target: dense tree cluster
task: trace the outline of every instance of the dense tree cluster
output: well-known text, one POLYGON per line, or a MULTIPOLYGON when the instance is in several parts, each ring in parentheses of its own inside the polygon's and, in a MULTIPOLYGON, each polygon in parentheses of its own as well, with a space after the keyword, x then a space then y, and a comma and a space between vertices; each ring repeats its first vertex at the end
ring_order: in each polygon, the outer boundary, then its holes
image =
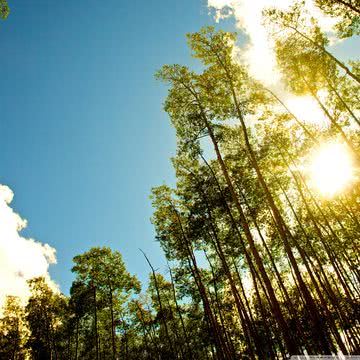
MULTIPOLYGON (((291 94, 310 96, 322 111, 326 124, 300 119, 292 113, 274 89, 268 89, 248 75, 247 68, 234 60, 235 34, 207 28, 187 36, 194 57, 202 62, 202 73, 196 73, 182 65, 166 65, 155 76, 170 87, 164 106, 177 133, 177 152, 173 160, 177 181, 176 187, 158 186, 151 191, 154 210, 152 221, 169 265, 164 276, 156 271, 144 253, 151 270, 148 288, 141 292, 140 282, 127 272, 120 253, 107 248, 94 248, 74 258, 74 279, 69 298, 51 289, 43 277, 29 281, 31 296, 25 308, 13 297, 7 298, 0 326, 0 358, 9 359, 107 359, 285 359, 290 354, 360 353, 360 269, 359 265, 360 205, 359 179, 360 149, 359 109, 360 63, 355 61, 346 63, 329 52, 327 37, 313 19, 307 19, 300 2, 287 12, 271 9, 264 13, 265 20, 275 39, 277 60, 286 88, 291 94), (324 196, 311 184, 306 167, 314 151, 326 143, 340 143, 347 149, 356 173, 351 182, 333 196, 324 196)), ((359 31, 359 7, 356 1, 318 0, 316 5, 327 14, 335 11, 339 21, 339 37, 350 37, 359 31)))

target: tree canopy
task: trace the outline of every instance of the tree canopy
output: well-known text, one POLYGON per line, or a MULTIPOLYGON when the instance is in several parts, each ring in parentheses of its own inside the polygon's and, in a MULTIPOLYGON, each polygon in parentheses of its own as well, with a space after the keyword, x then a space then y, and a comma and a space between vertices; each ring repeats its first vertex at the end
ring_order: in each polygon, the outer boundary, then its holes
MULTIPOLYGON (((313 18, 309 23, 301 1, 287 11, 271 9, 264 12, 264 20, 274 39, 277 63, 282 75, 282 85, 293 99, 312 101, 322 114, 322 119, 313 119, 305 104, 302 118, 290 110, 281 92, 269 88, 252 77, 245 65, 236 60, 237 34, 208 27, 186 36, 192 55, 201 62, 201 72, 196 72, 180 64, 164 65, 155 76, 169 88, 164 107, 176 132, 178 150, 172 160, 177 182, 173 188, 165 184, 153 188, 151 198, 154 210, 152 220, 158 241, 169 265, 164 274, 153 267, 150 256, 143 254, 150 270, 148 286, 142 290, 139 280, 127 271, 120 252, 104 247, 95 247, 73 258, 75 278, 68 297, 51 288, 44 278, 29 279, 30 299, 23 307, 15 297, 8 297, 0 323, 0 357, 23 360, 27 355, 32 359, 212 359, 221 360, 244 359, 285 359, 294 354, 360 354, 360 273, 359 269, 360 201, 360 135, 359 104, 360 62, 339 60, 329 49, 329 38, 313 18)), ((316 4, 321 11, 337 18, 337 35, 340 40, 358 34, 360 9, 356 1, 317 0, 316 4)))

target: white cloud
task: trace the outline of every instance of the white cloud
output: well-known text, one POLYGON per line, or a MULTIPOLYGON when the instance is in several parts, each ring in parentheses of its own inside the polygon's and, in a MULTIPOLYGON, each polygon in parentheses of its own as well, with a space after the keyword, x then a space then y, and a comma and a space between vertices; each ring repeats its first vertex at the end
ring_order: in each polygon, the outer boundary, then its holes
MULTIPOLYGON (((248 41, 243 48, 235 47, 233 55, 236 61, 247 64, 251 76, 260 81, 267 87, 275 92, 284 102, 297 117, 306 122, 314 123, 323 125, 327 122, 322 111, 314 100, 309 96, 305 96, 299 97, 289 93, 282 82, 280 71, 277 66, 276 57, 274 51, 274 42, 269 33, 269 29, 264 26, 262 14, 265 9, 270 8, 275 8, 286 11, 290 6, 294 4, 294 0, 208 0, 208 7, 214 10, 216 21, 233 16, 236 20, 236 27, 248 36, 248 41)), ((306 12, 316 19, 323 31, 330 32, 337 20, 336 19, 324 16, 311 0, 307 0, 305 3, 306 12)))
MULTIPOLYGON (((250 38, 245 48, 240 51, 236 51, 236 56, 238 56, 240 61, 244 62, 248 65, 250 74, 256 79, 261 81, 268 86, 273 86, 280 81, 280 74, 277 68, 275 56, 273 49, 273 41, 269 35, 269 31, 263 24, 262 11, 268 8, 275 8, 285 10, 289 8, 294 2, 291 0, 255 0, 251 1, 247 0, 208 0, 208 7, 215 10, 215 19, 218 21, 223 18, 234 16, 236 20, 237 27, 250 38)), ((329 31, 335 23, 336 19, 324 16, 311 0, 305 2, 305 8, 312 16, 318 20, 319 24, 323 30, 329 31)))
POLYGON ((2 305, 6 295, 13 295, 18 296, 25 302, 29 295, 28 287, 26 281, 34 277, 43 276, 47 279, 51 287, 55 289, 57 286, 51 281, 48 270, 50 264, 56 263, 55 249, 47 244, 43 244, 32 239, 25 238, 20 235, 20 231, 26 227, 27 222, 14 212, 10 205, 13 198, 13 193, 10 188, 4 185, 0 185, 0 306, 2 305))
POLYGON ((262 12, 265 8, 274 6, 283 8, 291 2, 287 0, 258 0, 254 1, 242 0, 208 0, 208 6, 215 10, 215 16, 216 20, 231 16, 235 16, 237 27, 249 37, 249 41, 245 48, 235 53, 240 61, 244 62, 249 66, 249 70, 252 76, 268 85, 273 84, 279 80, 279 75, 276 69, 276 62, 274 53, 272 49, 273 42, 269 36, 268 32, 262 24, 262 12), (224 12, 224 8, 229 10, 224 12))

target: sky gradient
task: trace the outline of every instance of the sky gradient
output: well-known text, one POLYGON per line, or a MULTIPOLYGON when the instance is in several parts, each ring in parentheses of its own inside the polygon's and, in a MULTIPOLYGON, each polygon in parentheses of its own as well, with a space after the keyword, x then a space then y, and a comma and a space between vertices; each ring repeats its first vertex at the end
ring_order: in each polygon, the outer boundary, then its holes
MULTIPOLYGON (((151 187, 175 181, 170 159, 175 154, 176 138, 167 116, 161 108, 166 95, 166 87, 154 79, 154 72, 164 64, 179 63, 198 69, 200 64, 191 59, 184 34, 198 30, 205 25, 215 25, 204 0, 167 1, 163 0, 153 1, 136 0, 131 2, 108 0, 104 2, 89 0, 85 2, 65 0, 56 2, 44 0, 10 2, 11 13, 7 20, 0 23, 1 67, 0 108, 0 184, 8 185, 16 194, 11 207, 29 222, 22 234, 50 245, 57 250, 57 264, 50 267, 51 276, 67 294, 73 277, 70 271, 73 257, 95 246, 108 246, 122 253, 128 269, 144 283, 150 271, 138 248, 145 251, 155 267, 164 272, 165 262, 164 257, 154 237, 154 229, 150 222, 152 212, 150 196, 151 187)), ((351 57, 357 53, 359 39, 341 43, 332 49, 339 58, 351 57)), ((235 20, 231 18, 216 25, 226 30, 235 30, 235 20)))
POLYGON ((142 248, 149 256, 154 265, 163 270, 164 258, 154 238, 154 231, 149 219, 152 212, 149 196, 151 187, 175 181, 169 157, 175 153, 175 135, 161 106, 167 92, 165 86, 155 81, 153 75, 163 64, 176 63, 192 64, 184 35, 213 22, 206 7, 206 2, 189 0, 178 2, 158 1, 154 2, 109 0, 102 2, 91 0, 85 2, 63 1, 58 2, 42 0, 14 2, 10 0, 11 13, 7 20, 0 23, 1 58, 0 120, 0 183, 8 186, 16 193, 11 207, 29 222, 22 234, 56 247, 58 264, 50 267, 50 275, 67 293, 73 277, 70 271, 73 257, 93 246, 108 246, 121 251, 129 271, 138 275, 141 281, 147 280, 148 268, 138 248, 142 248))

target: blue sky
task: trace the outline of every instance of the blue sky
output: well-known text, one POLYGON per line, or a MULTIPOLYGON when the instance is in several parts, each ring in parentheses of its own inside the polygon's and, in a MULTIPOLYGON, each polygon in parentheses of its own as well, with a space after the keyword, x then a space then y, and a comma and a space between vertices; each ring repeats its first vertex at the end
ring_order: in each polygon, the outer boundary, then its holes
MULTIPOLYGON (((206 0, 164 1, 121 1, 117 0, 57 1, 40 0, 28 1, 9 1, 11 13, 7 20, 0 23, 1 67, 0 104, 0 184, 6 184, 15 192, 15 198, 11 206, 23 217, 29 220, 24 234, 56 248, 58 264, 50 267, 51 277, 60 284, 63 291, 67 292, 73 278, 71 272, 72 258, 94 246, 108 246, 121 251, 129 271, 136 274, 142 282, 146 281, 149 270, 138 248, 143 248, 156 268, 164 269, 165 259, 154 238, 154 231, 150 221, 152 210, 149 198, 151 187, 165 183, 174 184, 174 177, 170 160, 175 151, 175 135, 162 108, 167 88, 154 80, 153 73, 164 64, 179 63, 193 66, 197 63, 190 58, 185 38, 185 33, 199 30, 201 26, 214 23, 208 12, 206 0)), ((353 42, 345 42, 333 50, 341 57, 357 52, 353 42)), ((234 30, 233 20, 219 23, 222 28, 234 30)))
POLYGON ((153 73, 165 63, 192 63, 184 35, 214 21, 209 17, 205 1, 130 1, 109 0, 102 2, 96 0, 78 1, 14 1, 10 1, 11 13, 8 19, 0 24, 1 58, 0 119, 0 183, 8 185, 16 194, 12 205, 15 211, 28 220, 28 227, 23 233, 56 248, 58 264, 50 267, 50 274, 66 293, 73 277, 70 271, 73 257, 93 246, 109 246, 122 252, 129 271, 137 274, 142 281, 147 279, 148 267, 138 249, 142 247, 156 267, 162 268, 165 260, 154 238, 154 232, 149 220, 152 212, 149 197, 151 186, 174 182, 170 158, 175 152, 175 136, 166 114, 161 110, 167 88, 154 80, 153 73))

